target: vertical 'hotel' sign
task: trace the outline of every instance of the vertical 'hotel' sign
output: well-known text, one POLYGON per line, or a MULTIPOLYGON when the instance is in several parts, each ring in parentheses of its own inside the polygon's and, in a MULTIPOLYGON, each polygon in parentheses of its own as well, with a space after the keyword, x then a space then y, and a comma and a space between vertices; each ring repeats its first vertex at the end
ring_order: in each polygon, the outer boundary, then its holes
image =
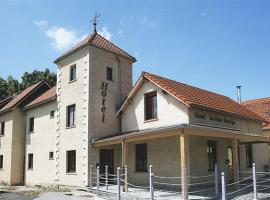
POLYGON ((105 102, 106 104, 106 99, 108 88, 108 83, 106 82, 102 82, 101 90, 102 102, 101 113, 102 111, 102 121, 104 124, 105 120, 106 109, 106 105, 105 102))

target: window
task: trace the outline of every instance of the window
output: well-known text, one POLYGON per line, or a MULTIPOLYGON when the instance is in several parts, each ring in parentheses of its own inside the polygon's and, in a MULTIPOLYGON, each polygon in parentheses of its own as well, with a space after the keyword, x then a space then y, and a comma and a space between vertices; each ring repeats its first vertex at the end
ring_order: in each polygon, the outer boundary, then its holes
POLYGON ((215 169, 215 165, 217 162, 217 148, 216 141, 207 141, 207 153, 209 164, 208 169, 209 171, 213 171, 215 169))
POLYGON ((55 116, 55 111, 53 110, 51 111, 50 112, 50 118, 54 118, 55 116))
POLYGON ((33 169, 33 154, 28 154, 28 169, 33 169))
POLYGON ((76 80, 76 65, 74 65, 70 67, 70 81, 72 81, 76 80))
POLYGON ((147 120, 156 119, 157 117, 157 93, 155 90, 154 92, 146 93, 145 96, 145 120, 147 120))
POLYGON ((113 81, 113 72, 112 68, 108 67, 107 68, 107 80, 109 81, 113 81))
POLYGON ((3 155, 0 155, 0 168, 2 171, 3 167, 3 155))
POLYGON ((74 150, 70 151, 67 151, 67 165, 66 170, 67 168, 67 173, 75 173, 76 171, 76 151, 74 150))
POLYGON ((30 117, 32 118, 29 118, 29 130, 30 134, 32 132, 34 132, 34 117, 30 117))
POLYGON ((1 122, 1 130, 0 134, 2 137, 5 133, 5 122, 1 122))
POLYGON ((136 147, 136 171, 139 172, 147 172, 147 144, 137 144, 136 147))
POLYGON ((71 105, 67 107, 67 122, 66 126, 69 127, 74 127, 75 125, 75 105, 71 105))
POLYGON ((49 152, 49 159, 52 160, 54 159, 54 152, 49 152))
POLYGON ((251 168, 253 163, 253 153, 252 144, 247 144, 245 145, 246 153, 246 164, 247 168, 251 168))

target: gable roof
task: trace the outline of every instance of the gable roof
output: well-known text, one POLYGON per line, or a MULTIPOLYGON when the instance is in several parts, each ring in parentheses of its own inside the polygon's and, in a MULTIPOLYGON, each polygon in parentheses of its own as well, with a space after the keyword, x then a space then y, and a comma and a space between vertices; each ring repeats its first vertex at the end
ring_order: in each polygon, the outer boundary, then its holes
POLYGON ((24 109, 27 109, 32 108, 39 105, 49 102, 56 100, 56 86, 53 87, 47 91, 37 98, 35 99, 27 105, 26 105, 24 109))
POLYGON ((0 111, 0 113, 3 113, 13 109, 19 105, 23 100, 31 94, 31 93, 42 85, 44 84, 48 86, 49 87, 47 83, 43 81, 40 82, 35 84, 16 94, 11 97, 12 98, 0 111))
POLYGON ((54 63, 58 63, 62 60, 67 57, 71 54, 89 45, 97 48, 105 50, 110 52, 124 57, 132 61, 132 62, 136 62, 136 58, 135 58, 117 46, 100 35, 96 32, 94 32, 87 37, 72 48, 55 60, 54 63))
POLYGON ((242 102, 243 105, 247 108, 261 117, 265 119, 266 122, 263 125, 263 130, 270 129, 270 97, 265 97, 267 98, 262 98, 258 99, 250 100, 242 102))
POLYGON ((147 79, 162 89, 170 94, 183 103, 189 107, 196 107, 214 111, 221 112, 233 115, 239 116, 239 117, 252 119, 258 121, 264 121, 264 119, 254 113, 238 103, 226 96, 195 87, 172 80, 159 76, 146 72, 142 72, 141 76, 135 85, 133 89, 128 97, 122 105, 120 109, 117 114, 124 110, 128 102, 128 99, 132 98, 138 88, 142 83, 143 79, 147 79))

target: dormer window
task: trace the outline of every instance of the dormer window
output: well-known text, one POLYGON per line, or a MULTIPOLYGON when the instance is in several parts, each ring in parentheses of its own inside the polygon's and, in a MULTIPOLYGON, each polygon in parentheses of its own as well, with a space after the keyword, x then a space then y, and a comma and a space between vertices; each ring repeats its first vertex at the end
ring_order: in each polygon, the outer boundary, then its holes
POLYGON ((107 80, 109 81, 113 81, 113 72, 112 68, 108 67, 107 68, 107 80))
POLYGON ((70 82, 77 80, 76 79, 76 65, 72 65, 70 68, 70 82))
POLYGON ((157 119, 157 91, 153 91, 153 92, 146 93, 144 99, 145 97, 145 121, 150 120, 157 119))

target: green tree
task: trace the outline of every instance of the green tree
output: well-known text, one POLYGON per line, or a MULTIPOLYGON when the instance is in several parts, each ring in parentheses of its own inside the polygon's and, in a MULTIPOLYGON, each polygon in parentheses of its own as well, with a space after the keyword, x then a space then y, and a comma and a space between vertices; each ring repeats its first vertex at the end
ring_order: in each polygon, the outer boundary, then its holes
POLYGON ((45 69, 45 71, 39 71, 35 70, 32 72, 31 73, 25 72, 23 76, 22 77, 22 81, 20 85, 20 87, 22 90, 28 87, 41 81, 46 81, 50 86, 54 86, 56 83, 56 74, 52 72, 51 73, 49 69, 45 69))
POLYGON ((52 72, 51 73, 49 69, 45 69, 45 71, 41 71, 35 70, 33 72, 29 73, 30 72, 25 72, 21 78, 21 82, 20 82, 12 77, 13 76, 9 76, 6 81, 5 79, 0 77, 0 100, 4 99, 7 97, 17 93, 27 88, 28 87, 41 81, 46 81, 50 86, 54 86, 56 83, 56 74, 52 72))
POLYGON ((0 100, 1 100, 5 99, 8 95, 7 84, 6 80, 0 77, 0 100))
POLYGON ((18 80, 15 80, 12 76, 8 76, 6 83, 7 81, 7 94, 8 96, 12 96, 14 94, 18 93, 20 90, 20 84, 18 80))

